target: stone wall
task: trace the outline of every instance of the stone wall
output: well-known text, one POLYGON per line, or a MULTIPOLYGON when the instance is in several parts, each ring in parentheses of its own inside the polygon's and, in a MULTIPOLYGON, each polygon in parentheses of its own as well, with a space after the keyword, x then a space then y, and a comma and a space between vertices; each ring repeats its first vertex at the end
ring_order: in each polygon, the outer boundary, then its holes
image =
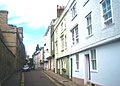
POLYGON ((1 37, 0 35, 0 83, 1 83, 5 80, 11 75, 15 72, 16 69, 15 64, 16 64, 15 61, 16 63, 15 59, 16 60, 14 55, 7 47, 4 43, 2 38, 1 37))

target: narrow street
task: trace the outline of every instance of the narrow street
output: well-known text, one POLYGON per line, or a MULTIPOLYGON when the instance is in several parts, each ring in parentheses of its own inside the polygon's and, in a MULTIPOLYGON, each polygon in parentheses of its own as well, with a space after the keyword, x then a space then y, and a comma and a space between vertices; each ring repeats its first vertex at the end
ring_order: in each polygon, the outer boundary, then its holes
POLYGON ((57 83, 53 80, 49 78, 44 74, 42 70, 32 70, 29 72, 24 72, 24 86, 58 86, 58 85, 54 83, 57 83))

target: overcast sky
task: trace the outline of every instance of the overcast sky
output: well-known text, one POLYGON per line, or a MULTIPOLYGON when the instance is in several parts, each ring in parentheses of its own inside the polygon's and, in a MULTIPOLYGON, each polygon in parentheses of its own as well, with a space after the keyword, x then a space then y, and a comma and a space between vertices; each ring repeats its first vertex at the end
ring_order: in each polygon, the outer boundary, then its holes
POLYGON ((0 10, 7 10, 9 12, 8 17, 8 23, 11 24, 15 25, 19 27, 23 27, 24 31, 23 29, 24 33, 23 32, 24 37, 23 41, 24 43, 26 48, 27 54, 31 56, 35 50, 35 49, 38 43, 41 47, 42 45, 42 40, 47 28, 50 23, 52 19, 56 18, 56 13, 57 5, 61 5, 66 6, 66 5, 68 1, 69 0, 0 0, 0 10))

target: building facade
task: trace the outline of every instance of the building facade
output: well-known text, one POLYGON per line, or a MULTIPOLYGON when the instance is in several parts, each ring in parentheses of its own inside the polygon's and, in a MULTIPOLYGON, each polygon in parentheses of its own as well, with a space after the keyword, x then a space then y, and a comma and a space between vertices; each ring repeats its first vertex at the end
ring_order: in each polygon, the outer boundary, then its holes
POLYGON ((69 0, 68 4, 67 4, 62 13, 56 20, 54 24, 54 30, 52 30, 51 43, 51 51, 54 51, 54 54, 50 54, 55 57, 55 72, 61 74, 61 75, 65 75, 74 82, 80 85, 101 86, 119 86, 119 80, 120 78, 118 76, 120 72, 119 67, 119 55, 120 55, 118 51, 120 48, 120 40, 119 42, 120 36, 120 27, 119 23, 120 23, 119 17, 119 13, 118 13, 120 9, 118 9, 120 6, 119 7, 120 2, 117 0, 116 1, 110 0, 101 0, 97 1, 87 0, 79 0, 81 1, 75 0, 69 0), (114 75, 116 77, 111 77, 114 75))
POLYGON ((3 80, 3 81, 12 74, 13 74, 13 72, 21 70, 22 67, 25 62, 26 56, 25 45, 24 47, 23 40, 23 29, 22 27, 18 27, 13 25, 8 24, 8 11, 4 10, 0 10, 0 27, 1 39, 0 37, 1 41, 1 45, 0 43, 1 48, 0 48, 2 52, 0 55, 1 59, 1 67, 3 71, 1 72, 1 76, 0 76, 3 80))
MULTIPOLYGON (((84 0, 82 1, 78 1, 76 0, 76 4, 75 2, 76 7, 76 11, 70 10, 77 13, 77 16, 74 17, 74 20, 72 20, 73 23, 76 18, 77 18, 78 29, 78 31, 72 31, 74 29, 71 29, 72 41, 72 46, 70 50, 70 57, 72 60, 72 80, 77 83, 82 85, 84 84, 88 84, 98 86, 100 85, 105 86, 115 85, 117 86, 119 85, 118 78, 119 77, 109 78, 112 77, 112 73, 116 71, 115 75, 119 75, 120 71, 118 68, 118 62, 119 58, 118 57, 119 55, 117 51, 119 48, 119 32, 120 34, 119 28, 119 24, 118 24, 120 21, 115 17, 119 15, 116 15, 117 11, 118 13, 118 9, 116 9, 117 5, 119 7, 115 1, 111 0, 91 1, 87 0, 86 3, 84 0), (113 59, 117 59, 115 60, 115 64, 111 64, 111 63, 113 59), (74 44, 77 42, 78 42, 78 44, 74 44), (78 40, 77 38, 78 36, 78 40)), ((71 25, 74 23, 70 24, 71 25)), ((75 28, 76 30, 76 25, 75 28)))

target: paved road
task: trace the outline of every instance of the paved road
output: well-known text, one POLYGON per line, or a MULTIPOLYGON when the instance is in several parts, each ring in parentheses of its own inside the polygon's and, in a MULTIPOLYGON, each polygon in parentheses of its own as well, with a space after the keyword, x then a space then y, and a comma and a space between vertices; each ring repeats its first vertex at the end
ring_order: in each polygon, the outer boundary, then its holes
POLYGON ((32 70, 29 72, 24 72, 24 86, 58 86, 54 83, 56 82, 53 82, 51 78, 50 80, 42 71, 43 70, 32 70))

